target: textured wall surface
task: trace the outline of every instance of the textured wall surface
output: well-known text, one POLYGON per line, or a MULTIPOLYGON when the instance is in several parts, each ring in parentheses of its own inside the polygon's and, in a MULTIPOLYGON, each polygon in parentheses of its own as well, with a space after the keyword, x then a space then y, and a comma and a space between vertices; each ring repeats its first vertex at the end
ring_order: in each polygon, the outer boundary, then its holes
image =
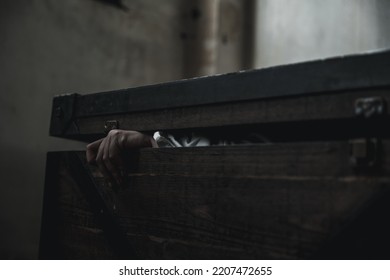
POLYGON ((0 167, 1 186, 0 191, 0 258, 37 258, 46 151, 51 150, 84 149, 84 144, 47 137, 48 133, 52 95, 73 92, 84 93, 116 89, 182 78, 182 43, 180 37, 181 19, 178 7, 181 1, 170 0, 158 5, 155 0, 144 0, 122 1, 128 8, 125 10, 93 0, 69 0, 65 1, 45 0, 9 0, 2 3, 0 19, 0 92, 0 167))
MULTIPOLYGON (((122 0, 124 8, 94 0, 69 0, 65 1, 45 0, 5 0, 0 10, 0 153, 0 229, 0 258, 37 258, 44 179, 46 151, 57 150, 84 149, 86 144, 48 137, 52 95, 76 92, 81 94, 150 84, 190 77, 183 70, 193 66, 184 58, 193 55, 191 49, 196 32, 204 32, 208 27, 200 24, 204 19, 206 14, 202 9, 206 2, 199 0, 184 1, 180 0, 122 0)), ((221 9, 227 10, 228 16, 214 19, 223 25, 223 35, 217 34, 216 42, 219 54, 213 61, 213 72, 235 71, 241 68, 240 59, 242 47, 240 33, 244 16, 239 0, 221 0, 221 9)))
POLYGON ((255 64, 256 68, 326 57, 359 52, 381 48, 390 47, 390 1, 386 0, 263 0, 257 0, 256 35, 256 51, 255 64))

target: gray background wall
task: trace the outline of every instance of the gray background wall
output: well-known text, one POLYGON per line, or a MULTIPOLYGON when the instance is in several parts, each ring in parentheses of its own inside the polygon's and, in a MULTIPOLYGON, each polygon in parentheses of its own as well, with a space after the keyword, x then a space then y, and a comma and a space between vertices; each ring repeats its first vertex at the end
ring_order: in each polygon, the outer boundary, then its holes
POLYGON ((44 177, 45 153, 50 150, 83 149, 86 144, 47 137, 52 95, 71 92, 87 93, 135 86, 173 80, 196 75, 227 72, 254 67, 259 67, 386 47, 390 45, 389 25, 390 11, 390 0, 219 0, 123 0, 125 9, 94 0, 4 0, 0 12, 0 204, 0 258, 37 258, 44 177), (194 62, 200 57, 205 57, 204 64, 199 66, 194 62), (212 1, 216 1, 213 11, 206 12, 212 1), (207 40, 213 41, 211 50, 205 45, 207 40), (214 33, 207 29, 215 25, 217 29, 214 33), (205 15, 211 15, 207 20, 205 15))
POLYGON ((264 0, 259 0, 256 11, 256 47, 255 63, 256 67, 263 67, 331 56, 347 54, 388 47, 390 42, 390 1, 383 0, 264 0))

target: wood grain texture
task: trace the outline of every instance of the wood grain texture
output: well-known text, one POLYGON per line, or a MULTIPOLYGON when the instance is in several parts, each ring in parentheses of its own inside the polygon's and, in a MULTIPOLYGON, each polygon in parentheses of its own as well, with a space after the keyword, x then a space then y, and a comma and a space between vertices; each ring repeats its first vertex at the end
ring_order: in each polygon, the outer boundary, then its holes
POLYGON ((249 124, 305 121, 354 118, 354 102, 357 97, 363 96, 382 95, 388 102, 389 94, 390 78, 388 74, 390 70, 390 50, 380 52, 328 59, 234 73, 192 79, 101 93, 82 95, 75 94, 54 97, 50 132, 52 136, 79 138, 95 134, 103 134, 105 121, 118 120, 120 128, 143 131, 148 131, 214 127, 249 124))
POLYGON ((75 111, 76 117, 84 117, 141 111, 147 111, 232 102, 246 101, 269 98, 287 98, 291 96, 308 95, 321 93, 374 88, 390 86, 389 72, 390 68, 390 49, 366 54, 360 54, 278 66, 261 69, 244 71, 219 75, 182 80, 159 84, 80 96, 76 103, 75 111))
MULTIPOLYGON (((390 89, 378 89, 361 91, 329 93, 322 95, 297 97, 293 98, 257 100, 253 101, 178 108, 125 114, 117 114, 76 119, 74 123, 76 129, 73 136, 69 132, 68 137, 80 138, 83 136, 103 134, 106 121, 114 120, 118 121, 119 128, 128 130, 147 131, 189 129, 198 129, 256 124, 266 124, 270 125, 284 123, 300 123, 301 129, 306 125, 301 122, 328 121, 337 121, 327 126, 332 126, 333 130, 344 129, 338 120, 362 121, 356 117, 354 104, 356 99, 362 97, 381 96, 388 104, 390 100, 390 89)), ((389 119, 386 112, 384 118, 389 119)), ((284 138, 288 139, 288 133, 284 138)), ((289 130, 284 127, 285 132, 289 130)), ((274 130, 278 130, 276 126, 274 130)))
MULTIPOLYGON (((340 245, 332 253, 322 254, 325 249, 338 242, 339 236, 357 224, 365 226, 359 217, 364 213, 370 217, 382 216, 387 213, 370 210, 382 198, 388 197, 390 185, 389 141, 382 141, 381 167, 367 173, 355 170, 350 164, 348 144, 344 142, 305 143, 174 149, 143 149, 129 156, 129 168, 126 182, 116 191, 109 187, 95 167, 90 167, 96 183, 104 195, 104 199, 127 234, 127 239, 136 250, 138 258, 145 259, 280 259, 339 258, 344 255, 347 245, 340 245)), ((76 180, 69 172, 69 153, 55 153, 58 164, 59 181, 45 185, 47 191, 54 188, 58 191, 51 200, 58 214, 55 224, 43 221, 45 230, 56 235, 53 239, 41 242, 41 248, 52 244, 52 249, 45 257, 109 259, 117 257, 112 250, 96 220, 86 197, 80 191, 76 180)), ((363 254, 359 258, 365 258, 364 251, 369 243, 356 232, 348 233, 348 241, 342 244, 357 243, 363 254)), ((382 255, 374 254, 369 257, 384 257, 389 243, 382 236, 378 242, 383 246, 377 249, 382 255)), ((388 233, 387 225, 377 222, 374 229, 388 233)), ((83 159, 83 151, 77 154, 83 159)), ((375 240, 369 234, 369 240, 375 240)))

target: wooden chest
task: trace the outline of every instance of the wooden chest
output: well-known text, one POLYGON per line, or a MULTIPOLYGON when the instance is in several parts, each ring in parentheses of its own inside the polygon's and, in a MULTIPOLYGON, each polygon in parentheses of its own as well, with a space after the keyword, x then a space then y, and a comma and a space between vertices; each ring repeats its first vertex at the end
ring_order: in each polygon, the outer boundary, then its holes
POLYGON ((40 250, 40 257, 44 259, 116 259, 120 258, 155 259, 373 259, 390 258, 390 229, 386 221, 390 208, 390 165, 389 112, 387 107, 390 97, 390 51, 377 52, 209 77, 205 77, 162 84, 87 95, 70 94, 54 97, 50 133, 54 136, 91 141, 104 136, 112 128, 144 131, 194 131, 220 137, 257 132, 271 140, 265 144, 184 148, 144 148, 129 154, 127 177, 124 184, 116 189, 111 189, 96 167, 88 165, 83 151, 48 152, 40 250))

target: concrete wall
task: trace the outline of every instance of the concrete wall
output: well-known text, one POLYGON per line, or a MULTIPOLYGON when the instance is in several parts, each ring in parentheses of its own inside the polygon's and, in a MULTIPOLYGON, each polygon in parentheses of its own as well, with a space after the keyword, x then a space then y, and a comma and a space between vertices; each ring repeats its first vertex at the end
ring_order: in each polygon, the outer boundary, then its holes
POLYGON ((253 26, 254 0, 187 0, 183 6, 183 22, 182 37, 184 45, 183 70, 183 77, 189 77, 200 76, 237 71, 246 68, 251 68, 252 63, 248 66, 248 60, 253 61, 252 50, 253 26))
POLYGON ((257 0, 256 35, 256 51, 255 64, 256 68, 326 57, 359 52, 374 49, 390 47, 390 1, 386 0, 268 0, 257 0))
POLYGON ((181 27, 180 0, 169 0, 157 5, 155 0, 143 0, 123 1, 127 10, 90 0, 69 0, 65 1, 47 0, 8 0, 2 2, 0 13, 0 136, 0 258, 37 258, 45 162, 45 153, 50 150, 84 149, 84 144, 47 137, 52 95, 70 92, 84 93, 116 89, 182 78, 182 41, 179 36, 181 27))
MULTIPOLYGON (((205 14, 196 12, 201 9, 199 0, 188 1, 176 0, 126 0, 122 1, 124 7, 113 6, 102 1, 90 0, 4 0, 0 12, 0 144, 0 258, 37 258, 46 152, 52 150, 84 149, 85 144, 48 137, 48 132, 52 95, 75 92, 82 94, 136 86, 174 80, 187 76, 184 69, 191 67, 185 57, 190 56, 189 48, 193 42, 186 34, 193 34, 195 27, 202 32, 207 26, 195 23, 204 19, 205 14)), ((228 43, 224 41, 219 63, 214 59, 214 72, 236 71, 240 68, 239 57, 241 50, 241 43, 236 24, 244 14, 239 12, 231 16, 222 18, 221 22, 226 25, 223 34, 235 34, 228 43)), ((221 0, 223 7, 240 7, 239 0, 221 0)), ((218 34, 216 49, 223 43, 218 34)))
POLYGON ((221 0, 219 10, 218 44, 217 71, 219 73, 233 72, 244 69, 249 69, 254 67, 254 63, 253 59, 254 53, 254 32, 255 4, 256 0, 221 0))

